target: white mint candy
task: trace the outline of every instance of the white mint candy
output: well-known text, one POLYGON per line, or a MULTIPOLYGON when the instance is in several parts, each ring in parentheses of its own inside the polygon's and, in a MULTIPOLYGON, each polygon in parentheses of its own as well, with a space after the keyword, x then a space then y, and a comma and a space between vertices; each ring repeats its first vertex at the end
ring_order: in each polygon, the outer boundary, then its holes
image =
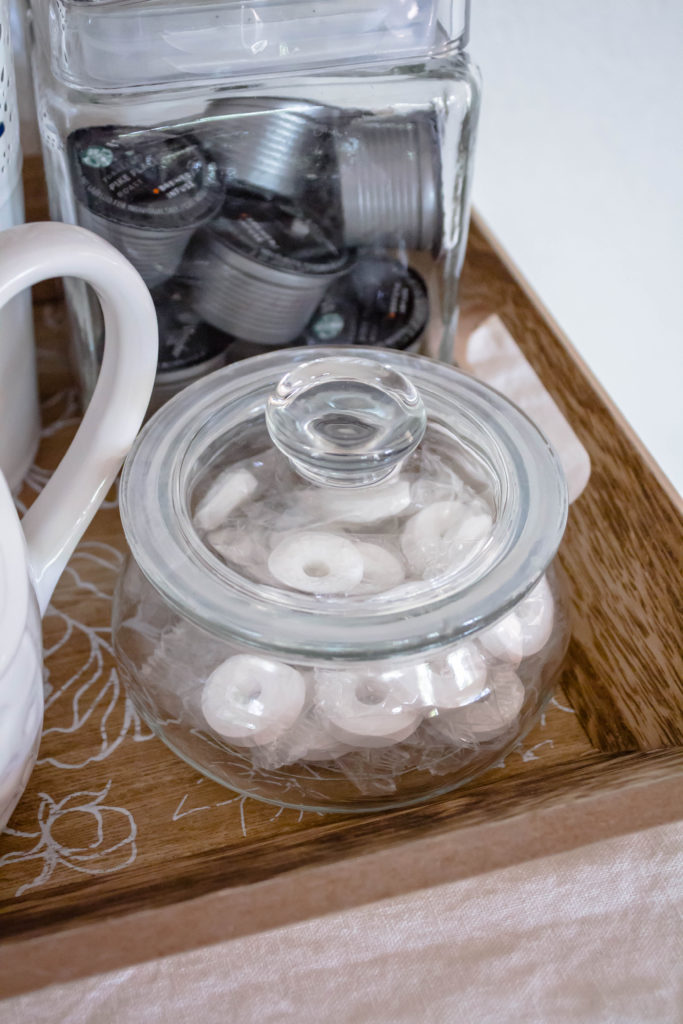
POLYGON ((269 557, 268 567, 273 576, 282 583, 297 590, 320 595, 331 594, 345 594, 354 589, 363 577, 364 565, 363 558, 356 545, 351 540, 336 534, 321 532, 306 532, 288 536, 277 545, 269 557))
POLYGON ((440 560, 443 554, 444 538, 448 531, 454 528, 462 519, 464 506, 459 501, 441 501, 429 505, 411 517, 404 527, 401 539, 401 547, 412 570, 420 574, 440 560))
POLYGON ((245 468, 228 470, 220 475, 213 483, 199 505, 194 516, 194 525, 200 529, 212 530, 222 525, 229 516, 231 512, 253 494, 257 488, 258 484, 257 478, 245 468))
POLYGON ((322 514, 344 523, 373 523, 401 513, 411 504, 411 489, 408 481, 400 479, 395 482, 373 486, 353 488, 327 488, 316 492, 316 503, 322 514))
POLYGON ((356 546, 363 560, 363 577, 357 588, 358 593, 379 593, 394 587, 403 582, 405 578, 405 572, 403 566, 397 557, 381 546, 376 544, 363 542, 356 542, 356 546))
POLYGON ((305 704, 307 692, 305 680, 301 673, 289 665, 269 659, 250 655, 237 655, 227 659, 212 672, 207 681, 201 697, 202 712, 208 724, 213 730, 237 745, 250 746, 270 743, 282 735, 296 722, 305 704))
POLYGON ((469 514, 464 517, 460 524, 446 534, 446 541, 450 548, 458 546, 473 545, 490 537, 493 527, 493 520, 491 515, 488 511, 470 506, 468 508, 469 514))
POLYGON ((295 760, 302 760, 316 762, 322 762, 332 760, 342 756, 349 751, 350 747, 337 739, 314 716, 308 715, 301 724, 301 728, 297 727, 297 735, 296 744, 292 744, 291 754, 297 753, 295 760))
POLYGON ((429 705, 442 709, 451 709, 461 707, 479 699, 486 693, 488 671, 486 661, 476 642, 464 641, 456 646, 442 659, 430 665, 429 683, 423 696, 429 705))
POLYGON ((441 501, 457 499, 463 491, 464 485, 462 480, 452 471, 447 471, 443 475, 438 477, 422 476, 415 480, 411 487, 411 498, 414 505, 425 506, 441 501))
POLYGON ((263 561, 263 546, 254 534, 242 529, 227 527, 210 532, 206 539, 225 561, 242 567, 255 566, 263 561))
POLYGON ((378 668, 364 670, 359 668, 316 670, 316 700, 318 712, 326 717, 331 733, 346 744, 358 747, 385 747, 401 742, 414 732, 422 718, 422 710, 418 702, 417 676, 407 675, 399 670, 382 672, 378 668))
POLYGON ((511 729, 516 722, 523 705, 525 696, 524 686, 514 672, 508 670, 495 675, 489 693, 480 700, 455 710, 445 712, 431 719, 432 724, 445 736, 453 742, 458 743, 474 739, 481 742, 491 739, 511 729))
POLYGON ((552 593, 545 575, 528 595, 514 608, 521 625, 524 658, 530 656, 543 649, 551 637, 554 619, 554 603, 552 593))
POLYGON ((257 752, 265 770, 271 770, 300 761, 322 762, 334 760, 342 756, 350 750, 349 746, 342 743, 333 736, 311 709, 301 715, 294 725, 276 742, 260 748, 257 752))
POLYGON ((336 760, 348 753, 353 749, 350 745, 336 740, 330 736, 328 742, 324 745, 316 745, 306 749, 299 759, 314 763, 321 763, 336 760))
POLYGON ((405 526, 401 539, 402 550, 412 570, 417 574, 446 570, 459 560, 464 552, 469 553, 475 545, 480 545, 491 535, 493 524, 490 514, 481 510, 479 504, 472 506, 462 501, 443 501, 427 506, 412 517, 405 526))
POLYGON ((522 623, 515 611, 506 615, 494 625, 483 630, 477 637, 482 646, 497 660, 506 662, 515 667, 520 664, 525 653, 522 623))

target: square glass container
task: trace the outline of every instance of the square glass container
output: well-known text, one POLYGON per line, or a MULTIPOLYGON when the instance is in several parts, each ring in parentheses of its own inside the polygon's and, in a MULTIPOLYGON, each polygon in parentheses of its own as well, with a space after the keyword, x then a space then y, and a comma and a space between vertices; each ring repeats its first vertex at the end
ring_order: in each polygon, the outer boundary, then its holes
MULTIPOLYGON (((157 303, 161 330, 157 398, 159 402, 217 366, 269 348, 339 344, 419 350, 451 362, 480 91, 478 72, 466 53, 468 8, 466 0, 387 0, 379 5, 360 0, 329 0, 323 5, 293 0, 183 0, 32 0, 34 75, 52 216, 88 227, 112 241, 138 269, 157 303)), ((91 394, 101 354, 101 318, 97 303, 83 285, 66 283, 74 334, 74 357, 85 399, 91 394)))

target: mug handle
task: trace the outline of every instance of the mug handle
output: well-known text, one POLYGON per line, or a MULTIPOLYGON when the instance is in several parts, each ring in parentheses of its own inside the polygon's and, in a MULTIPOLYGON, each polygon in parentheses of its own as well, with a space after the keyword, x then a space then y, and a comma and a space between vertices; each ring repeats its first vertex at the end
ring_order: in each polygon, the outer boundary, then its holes
POLYGON ((22 521, 28 552, 28 560, 42 617, 57 582, 75 548, 109 489, 140 427, 150 399, 157 365, 158 333, 155 309, 149 292, 137 271, 113 246, 87 230, 67 224, 47 222, 19 226, 0 232, 0 308, 22 290, 44 279, 55 277, 81 277, 95 290, 102 307, 105 335, 103 360, 94 393, 77 432, 59 466, 22 521))

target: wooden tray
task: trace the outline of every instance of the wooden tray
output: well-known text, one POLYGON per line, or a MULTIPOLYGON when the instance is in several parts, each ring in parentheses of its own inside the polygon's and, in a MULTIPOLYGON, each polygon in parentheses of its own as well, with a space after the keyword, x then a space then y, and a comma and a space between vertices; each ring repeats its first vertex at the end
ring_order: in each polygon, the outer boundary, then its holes
MULTIPOLYGON (((48 691, 45 730, 38 766, 0 844, 0 992, 2 996, 413 890, 681 817, 682 720, 678 604, 683 533, 679 507, 669 485, 640 447, 566 341, 502 259, 480 223, 474 223, 462 285, 462 336, 493 312, 501 317, 591 454, 592 482, 573 508, 560 555, 573 589, 574 632, 562 688, 542 722, 503 763, 478 781, 420 808, 353 818, 282 811, 236 795, 200 777, 151 736, 125 698, 114 667, 109 626, 112 588, 125 552, 114 496, 98 515, 58 587, 44 623, 48 691)), ((40 288, 36 311, 45 423, 43 444, 21 500, 30 504, 77 425, 77 407, 64 356, 65 313, 57 292, 49 286, 40 288)))

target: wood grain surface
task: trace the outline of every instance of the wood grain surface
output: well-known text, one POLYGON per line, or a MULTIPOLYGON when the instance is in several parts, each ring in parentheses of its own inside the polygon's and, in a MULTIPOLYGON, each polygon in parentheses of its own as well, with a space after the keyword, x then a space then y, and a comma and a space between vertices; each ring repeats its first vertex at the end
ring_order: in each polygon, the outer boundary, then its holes
MULTIPOLYGON (((573 591, 573 639, 561 688, 543 720, 496 769, 461 789, 417 808, 356 818, 285 811, 239 796, 198 775, 151 736, 126 699, 115 670, 109 627, 112 590, 126 551, 114 498, 100 511, 61 580, 44 621, 48 693, 43 744, 35 773, 0 843, 0 995, 123 964, 455 878, 683 816, 681 739, 680 566, 682 520, 673 496, 574 353, 508 267, 480 224, 472 228, 462 287, 462 321, 456 347, 478 322, 497 312, 589 451, 593 467, 590 485, 572 508, 561 558, 573 591)), ((20 498, 28 506, 65 448, 79 421, 65 354, 67 326, 58 288, 49 286, 37 295, 36 320, 44 404, 44 436, 36 465, 20 498)), ((38 218, 43 209, 37 200, 30 207, 38 218)))
POLYGON ((682 696, 683 692, 682 618, 683 520, 680 501, 666 485, 652 460, 632 434, 557 328, 552 326, 495 251, 481 225, 473 225, 462 284, 462 314, 456 349, 479 322, 494 311, 500 316, 590 454, 592 468, 590 484, 572 507, 560 557, 571 583, 574 617, 569 663, 562 685, 594 747, 606 751, 647 750, 683 742, 682 696))

